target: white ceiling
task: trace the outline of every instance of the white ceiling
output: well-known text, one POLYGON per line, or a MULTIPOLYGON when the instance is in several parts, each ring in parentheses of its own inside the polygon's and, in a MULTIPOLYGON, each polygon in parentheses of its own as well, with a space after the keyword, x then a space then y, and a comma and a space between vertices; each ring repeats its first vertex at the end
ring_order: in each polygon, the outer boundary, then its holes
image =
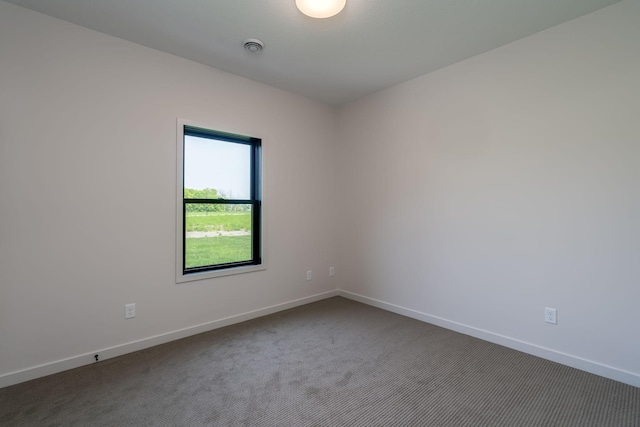
POLYGON ((293 0, 7 0, 12 3, 143 45, 186 58, 333 105, 339 105, 508 43, 615 3, 620 0, 347 0, 347 7, 338 15, 323 21, 304 16, 296 8, 293 0), (262 53, 252 54, 242 48, 244 38, 259 38, 266 44, 262 53))

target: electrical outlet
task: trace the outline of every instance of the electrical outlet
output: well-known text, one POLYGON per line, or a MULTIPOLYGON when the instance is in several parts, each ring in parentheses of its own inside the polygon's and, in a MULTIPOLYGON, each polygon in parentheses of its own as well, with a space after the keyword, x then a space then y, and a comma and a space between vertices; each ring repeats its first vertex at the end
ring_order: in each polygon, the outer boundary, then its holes
POLYGON ((329 276, 334 276, 335 274, 335 270, 333 266, 332 266, 330 267, 329 268, 329 276))
POLYGON ((312 271, 310 270, 308 270, 306 274, 306 280, 308 281, 312 280, 312 271))
POLYGON ((134 318, 135 316, 135 303, 130 303, 132 304, 126 304, 125 307, 125 319, 134 318))
POLYGON ((550 308, 546 307, 545 310, 545 322, 548 323, 553 324, 557 324, 557 310, 553 308, 550 308))

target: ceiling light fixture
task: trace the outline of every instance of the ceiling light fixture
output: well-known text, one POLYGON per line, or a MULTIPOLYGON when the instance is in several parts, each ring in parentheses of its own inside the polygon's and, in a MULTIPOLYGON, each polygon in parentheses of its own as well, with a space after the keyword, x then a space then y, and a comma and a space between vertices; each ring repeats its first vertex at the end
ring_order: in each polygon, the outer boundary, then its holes
POLYGON ((346 0, 296 0, 296 5, 301 12, 308 16, 315 18, 329 18, 339 13, 346 6, 346 0))

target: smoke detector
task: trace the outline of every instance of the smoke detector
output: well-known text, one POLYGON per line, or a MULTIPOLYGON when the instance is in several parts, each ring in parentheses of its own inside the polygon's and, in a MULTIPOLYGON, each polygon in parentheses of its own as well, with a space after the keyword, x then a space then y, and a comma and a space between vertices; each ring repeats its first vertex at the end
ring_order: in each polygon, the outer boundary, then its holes
POLYGON ((261 51, 264 47, 264 43, 261 40, 257 39, 250 38, 243 41, 243 45, 245 49, 252 53, 256 53, 261 51))

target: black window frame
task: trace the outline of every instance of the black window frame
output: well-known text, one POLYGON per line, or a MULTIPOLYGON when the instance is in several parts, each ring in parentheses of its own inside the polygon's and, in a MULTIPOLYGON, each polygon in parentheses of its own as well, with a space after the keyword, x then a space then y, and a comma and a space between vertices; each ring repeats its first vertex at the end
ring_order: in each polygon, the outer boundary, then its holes
POLYGON ((262 265, 262 213, 261 154, 262 140, 259 138, 213 130, 196 126, 184 124, 182 131, 182 186, 181 190, 182 212, 182 275, 186 276, 199 273, 213 272, 241 267, 262 265), (213 205, 228 204, 240 204, 251 205, 251 260, 228 263, 216 264, 187 268, 186 259, 186 208, 188 204, 209 204, 213 205), (185 139, 189 136, 246 145, 250 146, 250 199, 244 199, 193 199, 184 197, 184 184, 185 166, 184 161, 185 139))

